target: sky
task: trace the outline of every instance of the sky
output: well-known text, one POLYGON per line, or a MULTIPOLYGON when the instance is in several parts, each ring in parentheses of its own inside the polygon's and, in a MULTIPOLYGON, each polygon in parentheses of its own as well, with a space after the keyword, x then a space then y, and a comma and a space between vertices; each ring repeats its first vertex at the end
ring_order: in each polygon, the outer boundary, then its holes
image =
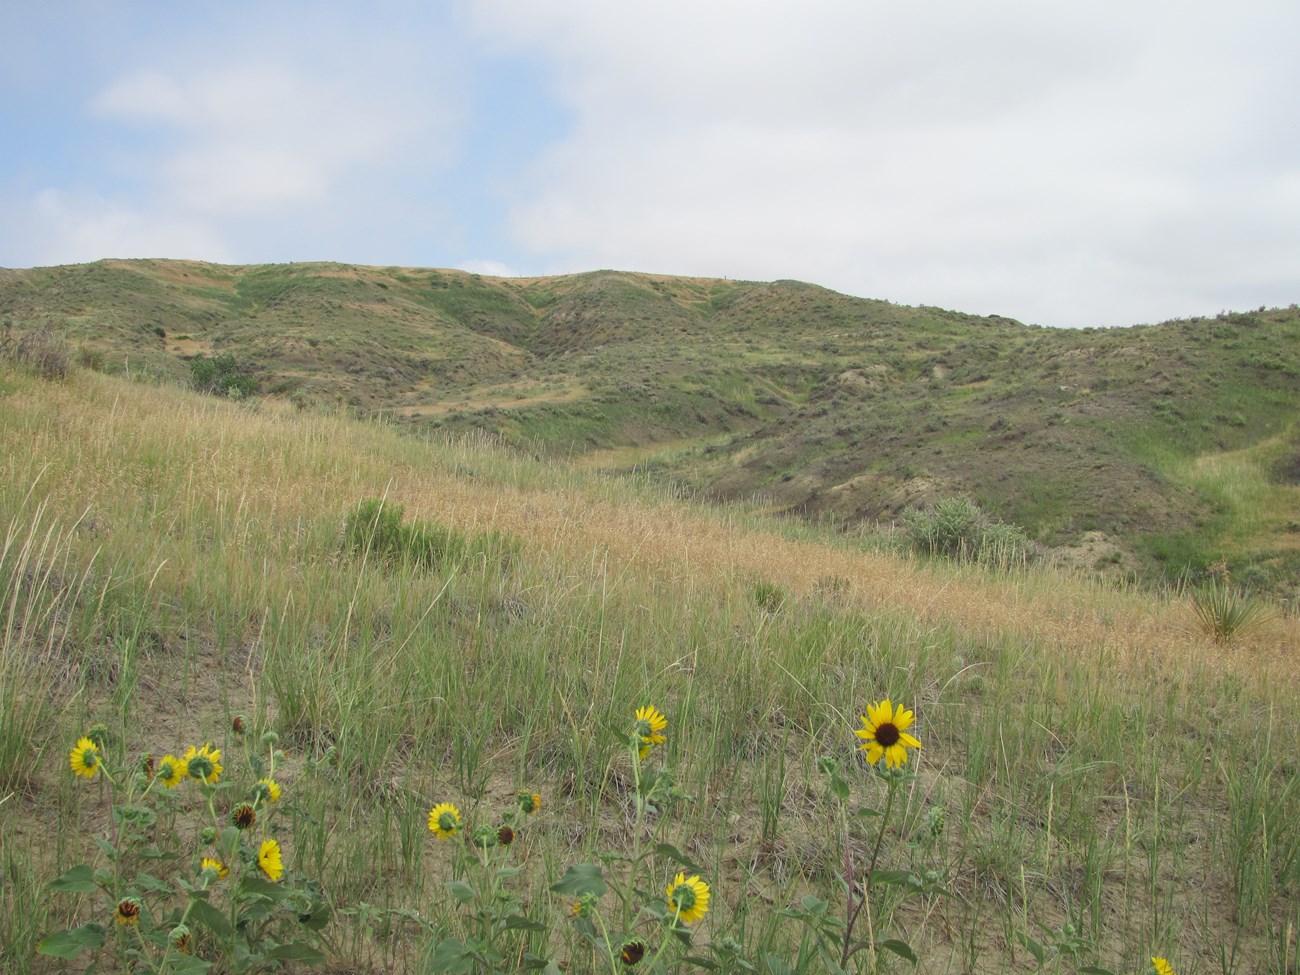
POLYGON ((857 296, 1004 316, 1048 326, 1127 325, 1300 302, 1300 6, 1293 0, 799 0, 371 0, 367 2, 0 0, 0 267, 29 267, 135 257, 185 258, 237 264, 323 260, 360 264, 453 267, 494 275, 530 276, 610 269, 752 280, 799 279, 857 296))

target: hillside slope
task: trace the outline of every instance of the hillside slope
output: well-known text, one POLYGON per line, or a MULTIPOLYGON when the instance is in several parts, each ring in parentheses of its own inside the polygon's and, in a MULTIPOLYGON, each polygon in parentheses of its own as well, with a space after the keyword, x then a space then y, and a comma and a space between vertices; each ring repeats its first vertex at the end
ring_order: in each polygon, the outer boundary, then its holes
POLYGON ((893 519, 904 509, 961 493, 1050 547, 1106 539, 1109 565, 1171 577, 1224 560, 1244 581, 1285 594, 1300 576, 1300 325, 1295 307, 1125 329, 1049 330, 937 309, 852 298, 799 282, 757 283, 606 272, 537 279, 494 279, 454 271, 317 264, 229 267, 170 261, 106 261, 91 265, 6 272, 0 276, 0 312, 20 330, 44 324, 104 354, 109 368, 186 379, 189 358, 230 351, 259 374, 263 391, 307 407, 346 408, 422 427, 486 432, 530 451, 582 458, 617 471, 637 467, 722 499, 761 499, 774 510, 853 525, 893 519))

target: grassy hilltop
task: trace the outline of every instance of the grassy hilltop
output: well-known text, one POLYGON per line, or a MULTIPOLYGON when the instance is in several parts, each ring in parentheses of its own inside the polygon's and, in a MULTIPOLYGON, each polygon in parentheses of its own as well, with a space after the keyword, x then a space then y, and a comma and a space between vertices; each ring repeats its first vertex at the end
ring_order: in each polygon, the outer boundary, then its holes
POLYGON ((1224 423, 1174 390, 1163 424, 1207 429, 1186 444, 1110 419, 1116 466, 1138 442, 1151 479, 1193 520, 1210 476, 1193 454, 1254 471, 1287 442, 1288 312, 1119 333, 1063 334, 850 300, 803 286, 672 281, 605 275, 546 282, 479 282, 444 274, 330 268, 248 269, 147 263, 7 275, 2 294, 16 322, 49 321, 122 361, 121 376, 78 367, 58 382, 0 363, 0 918, 0 970, 51 972, 85 964, 35 952, 95 945, 105 969, 123 957, 187 972, 318 956, 332 972, 468 971, 495 952, 509 971, 531 956, 571 972, 620 972, 629 940, 675 970, 692 970, 661 914, 676 871, 699 875, 712 893, 688 951, 722 972, 830 971, 845 912, 846 863, 858 887, 877 856, 869 908, 855 917, 853 972, 1151 971, 1151 956, 1167 957, 1180 975, 1291 971, 1300 924, 1298 621, 1279 615, 1218 644, 1199 628, 1186 599, 1041 568, 1004 572, 898 556, 826 527, 769 516, 765 505, 708 506, 649 476, 627 478, 473 435, 416 435, 391 423, 290 406, 295 391, 461 427, 518 423, 517 436, 560 449, 567 410, 591 424, 590 447, 619 451, 691 439, 672 469, 739 496, 745 465, 826 420, 842 384, 845 421, 868 431, 892 387, 953 434, 963 408, 994 395, 1010 430, 1035 415, 999 384, 1055 372, 1057 427, 1092 429, 1095 408, 1141 394, 1137 366, 1173 387, 1215 350, 1219 386, 1248 390, 1224 423), (893 788, 864 765, 855 734, 870 703, 889 697, 916 711, 908 778, 893 788), (250 359, 276 397, 229 402, 156 379, 187 374, 183 355, 227 349, 250 359), (221 750, 225 775, 210 795, 191 777, 172 791, 127 770, 208 743, 221 750), (483 848, 488 870, 465 862, 472 826, 496 827, 518 788, 543 796, 509 847, 483 848), (699 411, 621 427, 613 389, 623 381, 699 411), (114 780, 73 776, 68 752, 96 721, 114 780), (647 704, 669 719, 642 765, 620 737, 647 704), (748 340, 732 323, 763 302, 785 303, 789 316, 748 340), (358 504, 381 499, 402 529, 368 537, 358 504), (426 821, 445 802, 464 816, 465 834, 441 843, 426 821), (366 333, 317 316, 332 305, 358 323, 385 307, 394 325, 366 333), (665 763, 683 802, 635 800, 665 763), (247 785, 270 770, 284 795, 274 805, 247 785), (831 379, 815 342, 845 344, 831 379), (482 350, 462 376, 450 348, 482 350), (645 317, 613 322, 603 307, 634 308, 645 317), (647 355, 617 339, 624 329, 643 334, 647 355), (819 302, 842 326, 811 328, 819 302), (198 861, 223 851, 228 877, 198 861), (862 382, 838 379, 855 355, 862 382), (612 888, 596 898, 596 867, 612 888))
POLYGON ((1077 564, 1169 581, 1225 562, 1239 584, 1293 598, 1300 572, 1300 309, 1267 310, 1124 329, 1046 330, 1003 319, 852 298, 799 282, 760 283, 605 272, 540 279, 494 279, 454 271, 317 264, 229 267, 177 261, 104 261, 92 265, 0 272, 0 311, 21 329, 44 324, 101 355, 108 369, 186 379, 192 358, 229 352, 256 374, 263 392, 308 408, 336 408, 447 432, 484 431, 538 455, 557 455, 609 470, 640 470, 720 499, 758 501, 770 510, 849 526, 890 521, 906 510, 960 494, 1077 564))

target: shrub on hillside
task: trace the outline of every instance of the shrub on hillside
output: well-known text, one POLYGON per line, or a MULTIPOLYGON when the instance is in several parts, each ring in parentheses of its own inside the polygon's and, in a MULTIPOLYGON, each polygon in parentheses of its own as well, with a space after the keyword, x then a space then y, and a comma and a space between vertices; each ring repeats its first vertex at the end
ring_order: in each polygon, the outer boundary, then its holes
POLYGON ((258 390, 258 380, 238 363, 233 353, 223 353, 210 358, 201 356, 191 361, 191 385, 196 391, 236 399, 255 394, 258 390))
POLYGON ((960 496, 941 500, 926 509, 912 509, 904 513, 903 520, 909 543, 914 550, 928 556, 941 556, 1000 567, 1008 567, 1026 562, 1030 554, 1030 544, 1024 529, 1018 526, 995 521, 968 497, 960 496))
POLYGON ((41 326, 23 333, 20 337, 15 337, 11 320, 5 319, 3 335, 0 339, 0 354, 25 367, 43 379, 58 380, 65 378, 72 368, 72 356, 66 339, 47 326, 41 326))

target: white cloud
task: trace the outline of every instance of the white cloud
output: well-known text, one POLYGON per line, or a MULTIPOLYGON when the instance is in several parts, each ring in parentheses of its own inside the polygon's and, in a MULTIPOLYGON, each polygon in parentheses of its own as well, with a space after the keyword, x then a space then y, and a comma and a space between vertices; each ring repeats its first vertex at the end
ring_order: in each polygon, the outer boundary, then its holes
POLYGON ((512 277, 519 276, 519 272, 510 266, 499 261, 488 259, 465 261, 458 265, 459 269, 471 273, 494 277, 512 277))
POLYGON ((275 215, 278 210, 325 204, 345 179, 361 168, 378 168, 420 142, 425 126, 414 127, 408 107, 374 89, 358 88, 329 72, 249 61, 189 72, 182 77, 149 69, 120 79, 95 98, 94 107, 101 115, 139 126, 161 128, 175 144, 158 157, 137 155, 133 164, 158 183, 170 206, 195 213, 275 215))
POLYGON ((182 257, 228 262, 233 258, 216 233, 199 221, 144 212, 120 201, 109 200, 92 193, 67 191, 48 188, 38 192, 29 203, 11 208, 17 224, 27 228, 26 246, 34 265, 91 262, 108 256, 121 257, 182 257))
MULTIPOLYGON (((438 180, 457 157, 466 120, 463 60, 451 35, 437 31, 439 16, 399 3, 366 12, 336 3, 258 8, 255 31, 237 2, 233 7, 159 14, 143 7, 120 12, 133 26, 103 45, 90 34, 69 39, 80 63, 97 67, 78 90, 83 112, 60 119, 56 145, 75 145, 77 154, 43 164, 33 147, 11 174, 0 160, 1 192, 13 212, 45 214, 43 226, 29 235, 0 234, 5 253, 39 253, 66 261, 126 255, 168 240, 176 242, 175 256, 231 255, 238 260, 403 258, 414 233, 409 226, 439 216, 438 180)), ((75 96, 60 92, 59 109, 75 96)))
POLYGON ((1260 281, 1258 267, 1300 263, 1300 207, 1285 187, 1300 167, 1293 131, 1300 104, 1300 71, 1285 39, 1300 33, 1300 9, 1289 3, 1249 0, 1228 9, 1208 2, 1103 2, 1082 6, 1022 0, 935 0, 922 4, 815 0, 797 9, 775 2, 697 4, 676 0, 633 8, 591 0, 539 4, 486 0, 478 5, 478 28, 507 49, 550 59, 559 92, 577 114, 573 133, 542 156, 511 212, 518 240, 568 268, 602 266, 762 278, 792 275, 860 294, 1009 315, 1050 324, 1123 323, 1220 308, 1227 301, 1286 303, 1300 298, 1296 272, 1260 281), (1206 258, 1228 241, 1233 251, 1206 280, 1206 258))

